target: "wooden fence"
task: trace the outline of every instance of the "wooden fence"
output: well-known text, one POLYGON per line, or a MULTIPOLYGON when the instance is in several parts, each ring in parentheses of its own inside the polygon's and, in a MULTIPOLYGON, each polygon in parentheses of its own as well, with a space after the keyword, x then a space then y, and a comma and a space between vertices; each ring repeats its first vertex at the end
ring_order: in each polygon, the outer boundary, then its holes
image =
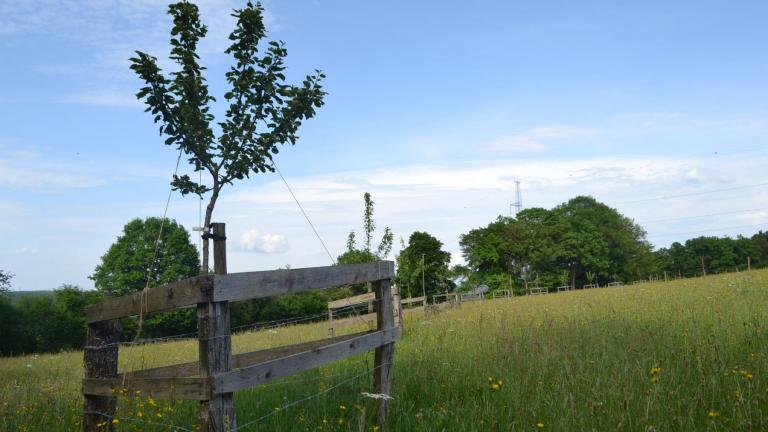
MULTIPOLYGON (((199 276, 127 296, 108 299, 87 309, 88 330, 84 356, 85 377, 82 384, 84 397, 83 430, 90 432, 112 427, 111 420, 115 415, 118 396, 150 396, 157 399, 199 400, 198 431, 232 431, 237 429, 233 393, 372 349, 376 350, 373 370, 375 393, 390 395, 395 341, 399 339, 400 331, 394 322, 391 280, 394 276, 394 262, 382 261, 364 264, 226 274, 226 258, 224 224, 213 224, 215 275, 199 276), (344 336, 234 355, 231 350, 229 302, 280 295, 371 281, 373 288, 372 298, 376 301, 376 329, 344 336), (118 373, 119 318, 148 314, 188 307, 197 307, 199 361, 147 369, 118 373)), ((388 399, 377 400, 377 423, 385 430, 388 412, 388 399)))
POLYGON ((432 304, 436 306, 448 305, 453 306, 458 306, 461 302, 461 298, 460 293, 453 292, 444 293, 434 294, 432 297, 432 304))
POLYGON ((421 307, 425 310, 426 310, 428 305, 427 298, 426 296, 422 296, 420 297, 414 297, 403 299, 402 298, 400 302, 402 308, 402 305, 408 305, 416 303, 421 303, 421 307))
POLYGON ((493 299, 500 298, 509 298, 513 297, 512 291, 508 289, 500 289, 502 290, 497 290, 492 292, 491 294, 491 298, 493 299))
MULTIPOLYGON (((330 337, 334 336, 336 329, 343 327, 362 323, 368 325, 372 329, 377 313, 372 313, 358 314, 353 310, 353 314, 340 319, 336 318, 335 314, 338 309, 351 308, 365 303, 369 303, 368 310, 372 310, 374 299, 374 293, 371 292, 332 301, 327 303, 328 315, 328 333, 330 337)), ((399 289, 395 286, 392 290, 393 314, 396 325, 402 329, 404 320, 404 313, 403 305, 408 305, 416 303, 422 303, 422 307, 425 311, 427 307, 426 297, 420 297, 401 299, 399 289)))

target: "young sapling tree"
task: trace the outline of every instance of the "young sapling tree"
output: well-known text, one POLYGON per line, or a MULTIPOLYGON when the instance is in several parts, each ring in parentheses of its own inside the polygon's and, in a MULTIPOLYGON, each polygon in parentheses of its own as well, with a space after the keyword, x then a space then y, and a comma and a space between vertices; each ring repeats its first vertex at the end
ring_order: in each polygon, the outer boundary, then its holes
POLYGON ((210 110, 215 98, 210 95, 197 52, 198 42, 207 34, 207 27, 201 23, 197 6, 187 2, 172 3, 167 11, 173 18, 170 59, 179 68, 166 77, 158 66, 157 58, 138 50, 131 60, 131 68, 145 84, 136 95, 144 101, 167 145, 174 146, 186 155, 195 172, 205 172, 211 179, 207 182, 197 182, 188 175, 174 175, 171 186, 182 194, 208 195, 203 228, 203 272, 208 272, 210 224, 213 212, 223 187, 248 177, 253 173, 274 172, 272 157, 278 153, 280 144, 296 144, 298 130, 304 120, 314 117, 316 108, 323 106, 325 93, 321 85, 324 75, 318 70, 307 76, 300 85, 286 84, 285 69, 286 50, 282 41, 270 41, 264 46, 259 46, 266 35, 262 6, 249 1, 244 8, 233 12, 237 24, 229 37, 231 44, 225 52, 234 58, 234 64, 225 75, 230 88, 223 96, 228 106, 223 121, 216 122, 210 110))

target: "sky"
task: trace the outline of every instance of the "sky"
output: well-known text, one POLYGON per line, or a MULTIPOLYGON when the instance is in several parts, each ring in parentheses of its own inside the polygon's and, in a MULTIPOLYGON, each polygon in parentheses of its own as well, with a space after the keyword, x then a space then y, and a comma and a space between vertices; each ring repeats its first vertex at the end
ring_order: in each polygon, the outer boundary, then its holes
MULTIPOLYGON (((302 126, 296 146, 284 146, 274 160, 334 256, 343 252, 348 231, 361 231, 363 192, 372 193, 379 233, 389 225, 398 243, 415 231, 426 231, 440 239, 456 264, 462 261, 459 236, 510 212, 516 180, 520 181, 523 207, 553 207, 577 195, 591 195, 641 224, 655 248, 700 235, 749 235, 768 228, 768 66, 768 1, 419 1, 284 1, 264 2, 268 38, 286 42, 289 81, 297 82, 317 68, 325 72, 326 106, 302 126)), ((14 273, 13 290, 49 290, 66 283, 93 288, 88 277, 129 219, 163 215, 177 152, 165 144, 135 93, 142 84, 127 67, 135 49, 157 56, 164 71, 174 69, 167 59, 170 23, 165 2, 150 0, 0 0, 0 220, 4 233, 0 247, 0 269, 14 273)), ((213 218, 227 224, 229 272, 328 265, 331 261, 278 175, 267 172, 224 189, 213 218)), ((229 14, 245 0, 196 1, 210 32, 199 48, 212 94, 222 99, 231 58, 224 53, 234 21, 229 14)), ((168 214, 190 230, 199 224, 199 199, 172 194, 168 214)), ((193 172, 183 162, 179 173, 193 172)))

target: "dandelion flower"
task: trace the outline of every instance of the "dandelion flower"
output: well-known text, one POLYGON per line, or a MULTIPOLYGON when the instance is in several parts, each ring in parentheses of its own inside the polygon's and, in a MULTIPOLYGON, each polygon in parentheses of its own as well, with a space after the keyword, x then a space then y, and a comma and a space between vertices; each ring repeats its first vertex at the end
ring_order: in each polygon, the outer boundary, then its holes
POLYGON ((544 423, 542 422, 538 422, 536 425, 537 428, 539 429, 543 429, 544 427, 544 423))
POLYGON ((708 413, 708 415, 710 418, 714 418, 719 416, 719 412, 712 410, 711 409, 708 413))

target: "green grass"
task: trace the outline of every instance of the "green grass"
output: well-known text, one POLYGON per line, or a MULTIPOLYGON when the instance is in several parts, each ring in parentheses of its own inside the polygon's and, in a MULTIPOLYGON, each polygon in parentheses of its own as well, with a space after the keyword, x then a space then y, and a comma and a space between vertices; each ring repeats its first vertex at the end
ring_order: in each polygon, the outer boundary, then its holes
MULTIPOLYGON (((696 431, 768 430, 768 271, 755 271, 679 281, 470 303, 425 318, 417 312, 406 321, 406 330, 396 349, 391 427, 395 431, 519 430, 598 431, 696 431), (497 391, 489 383, 503 381, 497 391)), ((240 425, 268 414, 274 414, 244 430, 372 430, 374 402, 359 393, 372 390, 369 374, 318 397, 286 409, 275 408, 324 390, 373 365, 370 353, 235 395, 240 425)), ((0 359, 0 430, 43 431, 78 430, 82 403, 79 389, 82 372, 82 352, 0 359)), ((146 398, 121 401, 118 416, 153 420, 195 429, 196 403, 158 401, 155 407, 146 398)), ((196 345, 191 341, 121 349, 121 371, 196 359, 196 345)), ((322 323, 234 336, 233 343, 236 353, 319 338, 327 333, 322 323)), ((118 424, 118 430, 165 430, 169 428, 124 420, 118 424)))

